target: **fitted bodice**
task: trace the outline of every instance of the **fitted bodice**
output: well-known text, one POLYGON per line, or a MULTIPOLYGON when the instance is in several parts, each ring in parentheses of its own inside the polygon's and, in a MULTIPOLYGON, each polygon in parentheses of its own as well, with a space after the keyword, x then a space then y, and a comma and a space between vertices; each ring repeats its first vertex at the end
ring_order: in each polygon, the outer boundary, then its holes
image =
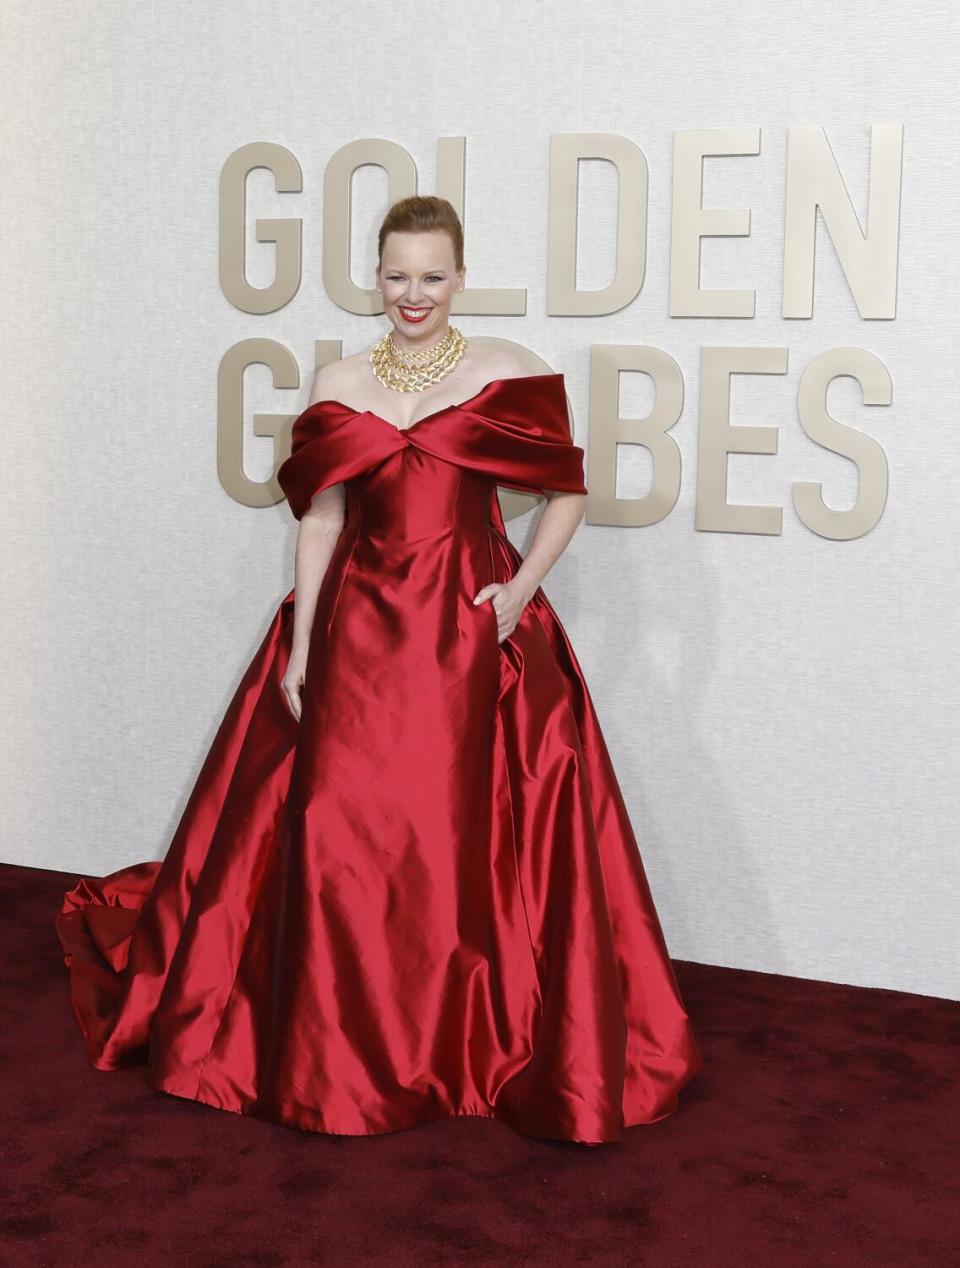
POLYGON ((362 537, 384 537, 394 541, 411 541, 438 536, 454 530, 479 539, 491 525, 490 510, 494 483, 489 476, 460 467, 409 445, 374 468, 346 482, 347 526, 353 526, 362 537))

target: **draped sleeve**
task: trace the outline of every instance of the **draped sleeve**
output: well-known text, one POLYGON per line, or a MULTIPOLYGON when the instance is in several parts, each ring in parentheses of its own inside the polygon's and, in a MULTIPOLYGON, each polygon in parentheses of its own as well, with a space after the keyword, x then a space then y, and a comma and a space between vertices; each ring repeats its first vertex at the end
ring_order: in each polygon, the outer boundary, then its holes
POLYGON ((295 519, 300 520, 309 507, 313 496, 322 489, 355 477, 378 463, 403 446, 402 436, 364 425, 372 416, 359 414, 337 401, 327 400, 316 402, 303 411, 294 421, 291 431, 291 453, 277 471, 277 479, 295 519))
MULTIPOLYGON (((556 491, 587 494, 584 476, 584 450, 575 444, 571 435, 564 377, 560 372, 495 380, 464 405, 461 423, 444 430, 440 439, 448 446, 452 459, 487 473, 501 486, 533 493, 556 491)), ((432 446, 435 438, 433 432, 419 439, 432 446)))

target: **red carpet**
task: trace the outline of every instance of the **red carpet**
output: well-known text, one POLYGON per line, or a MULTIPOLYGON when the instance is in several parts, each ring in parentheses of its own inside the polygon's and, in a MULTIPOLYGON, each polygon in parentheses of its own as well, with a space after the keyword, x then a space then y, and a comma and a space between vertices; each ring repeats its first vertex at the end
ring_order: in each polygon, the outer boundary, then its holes
POLYGON ((958 1087, 960 1004, 944 1000, 679 962, 676 969, 705 1057, 705 1069, 684 1092, 679 1113, 657 1124, 629 1129, 622 1143, 593 1148, 525 1139, 497 1121, 450 1120, 380 1137, 342 1138, 299 1132, 163 1095, 146 1085, 139 1070, 107 1074, 89 1068, 68 1000, 68 980, 52 925, 61 894, 79 879, 71 874, 0 866, 3 956, 1 1264, 5 1265, 355 1265, 709 1265, 947 1265, 960 1263, 960 1093, 958 1087))

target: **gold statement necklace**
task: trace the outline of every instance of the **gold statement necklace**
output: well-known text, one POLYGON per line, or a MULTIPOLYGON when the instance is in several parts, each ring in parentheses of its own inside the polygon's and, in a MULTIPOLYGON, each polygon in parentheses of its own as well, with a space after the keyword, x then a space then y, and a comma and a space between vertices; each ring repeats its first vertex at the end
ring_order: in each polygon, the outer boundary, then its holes
POLYGON ((451 326, 445 336, 425 350, 405 350, 396 345, 390 330, 372 347, 369 358, 374 374, 383 385, 393 390, 404 392, 420 391, 439 382, 452 372, 466 350, 467 340, 460 330, 451 326))

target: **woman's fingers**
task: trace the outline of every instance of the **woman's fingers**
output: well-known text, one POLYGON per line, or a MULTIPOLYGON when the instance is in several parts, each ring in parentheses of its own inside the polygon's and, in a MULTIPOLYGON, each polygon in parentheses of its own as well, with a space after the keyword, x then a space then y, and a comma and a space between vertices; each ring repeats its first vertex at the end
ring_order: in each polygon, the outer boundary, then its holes
POLYGON ((300 721, 302 710, 302 704, 301 693, 303 685, 303 678, 288 682, 285 678, 281 684, 285 699, 289 710, 296 721, 300 721))
POLYGON ((492 582, 481 588, 474 597, 473 601, 475 605, 487 600, 491 596, 496 594, 503 584, 498 582, 492 582))

